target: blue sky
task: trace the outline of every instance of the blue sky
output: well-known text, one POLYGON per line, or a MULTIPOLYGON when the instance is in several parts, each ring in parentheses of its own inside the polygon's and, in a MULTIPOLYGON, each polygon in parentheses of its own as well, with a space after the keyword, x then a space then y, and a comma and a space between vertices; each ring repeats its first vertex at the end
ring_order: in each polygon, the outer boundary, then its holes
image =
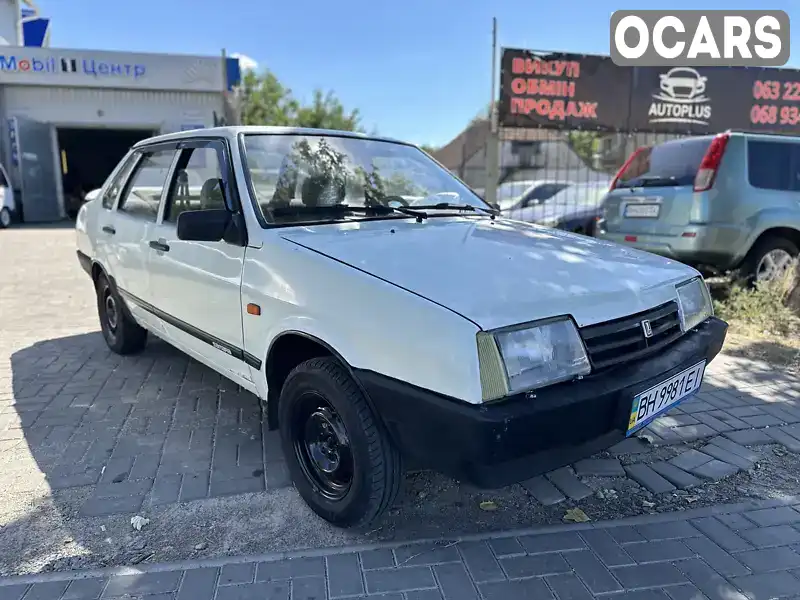
MULTIPOLYGON (((601 0, 562 0, 557 2, 494 0, 406 0, 397 3, 374 0, 303 0, 271 2, 260 0, 217 1, 205 0, 37 0, 42 14, 53 18, 52 47, 217 55, 223 50, 245 54, 272 71, 301 98, 308 98, 315 87, 334 90, 346 106, 360 108, 365 125, 383 134, 419 143, 442 144, 454 137, 490 101, 491 69, 491 17, 498 18, 498 42, 502 46, 608 54, 609 18, 614 9, 641 8, 641 3, 623 4, 601 0)), ((764 4, 739 0, 707 0, 701 7, 693 0, 670 0, 647 8, 762 9, 764 4)), ((768 8, 785 10, 793 21, 800 13, 796 0, 771 0, 768 8)), ((791 66, 799 66, 800 21, 794 22, 791 66)))

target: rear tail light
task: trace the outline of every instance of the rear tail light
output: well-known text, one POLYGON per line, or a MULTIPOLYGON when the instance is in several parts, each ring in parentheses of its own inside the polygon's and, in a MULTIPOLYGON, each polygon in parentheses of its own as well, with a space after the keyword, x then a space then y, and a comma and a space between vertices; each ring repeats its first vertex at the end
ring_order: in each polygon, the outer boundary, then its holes
POLYGON ((635 150, 627 159, 615 176, 610 185, 608 190, 609 192, 615 189, 619 182, 623 174, 624 174, 636 157, 644 151, 646 147, 640 147, 635 150))
POLYGON ((637 242, 638 238, 637 236, 633 235, 627 235, 624 237, 624 241, 627 242, 637 242))
POLYGON ((713 186, 717 172, 729 139, 729 134, 725 133, 718 135, 713 139, 702 160, 698 169, 694 182, 694 191, 699 192, 709 190, 713 186))

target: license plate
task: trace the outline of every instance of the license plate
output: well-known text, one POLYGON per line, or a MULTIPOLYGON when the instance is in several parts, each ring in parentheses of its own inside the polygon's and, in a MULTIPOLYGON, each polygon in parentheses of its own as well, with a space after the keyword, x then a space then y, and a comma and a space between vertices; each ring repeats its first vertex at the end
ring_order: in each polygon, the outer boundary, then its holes
POLYGON ((706 362, 702 361, 655 386, 637 395, 633 401, 628 426, 627 435, 631 434, 645 426, 658 416, 693 394, 698 390, 701 384, 706 362))
POLYGON ((660 208, 660 204, 628 204, 625 208, 624 216, 628 218, 656 218, 659 216, 660 208))

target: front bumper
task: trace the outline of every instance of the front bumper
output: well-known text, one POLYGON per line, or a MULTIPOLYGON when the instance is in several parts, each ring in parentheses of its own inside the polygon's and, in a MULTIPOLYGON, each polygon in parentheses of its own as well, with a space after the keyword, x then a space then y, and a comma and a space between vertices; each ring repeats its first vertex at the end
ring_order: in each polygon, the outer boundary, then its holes
POLYGON ((709 363, 721 350, 727 331, 727 323, 712 317, 661 352, 638 361, 617 366, 577 381, 558 384, 537 391, 532 399, 520 394, 486 405, 471 405, 368 371, 356 371, 356 375, 396 445, 411 462, 423 468, 432 469, 482 488, 495 488, 519 482, 568 464, 607 448, 625 437, 632 401, 635 395, 704 359, 709 363))

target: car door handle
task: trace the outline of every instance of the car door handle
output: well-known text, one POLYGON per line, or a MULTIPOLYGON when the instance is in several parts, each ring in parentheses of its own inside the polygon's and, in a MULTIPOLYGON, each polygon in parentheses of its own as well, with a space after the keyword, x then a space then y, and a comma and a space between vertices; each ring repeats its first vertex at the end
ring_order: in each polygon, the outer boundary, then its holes
POLYGON ((111 226, 102 226, 102 231, 111 235, 114 235, 116 232, 115 228, 111 226))
POLYGON ((169 245, 160 240, 158 241, 150 241, 149 246, 154 249, 163 252, 168 252, 170 249, 169 245))

